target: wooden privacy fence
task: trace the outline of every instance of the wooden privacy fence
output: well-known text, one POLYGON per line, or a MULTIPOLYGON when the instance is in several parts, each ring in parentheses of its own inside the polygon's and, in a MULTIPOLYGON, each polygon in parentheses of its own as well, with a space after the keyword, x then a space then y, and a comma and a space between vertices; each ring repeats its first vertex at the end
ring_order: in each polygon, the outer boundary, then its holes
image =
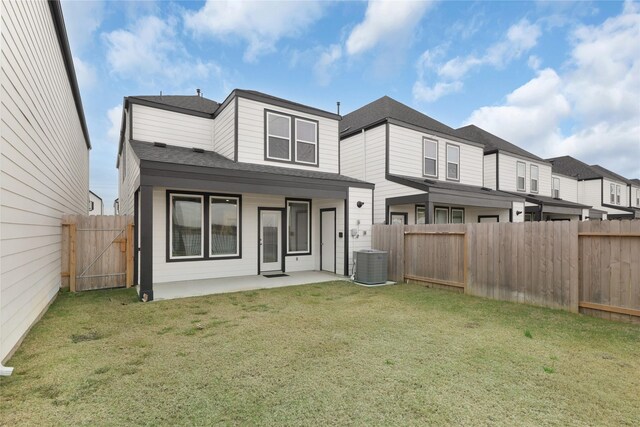
POLYGON ((413 281, 430 285, 457 289, 473 295, 508 301, 521 302, 573 311, 618 320, 629 320, 640 323, 640 220, 625 221, 494 223, 433 225, 374 225, 372 248, 389 251, 388 279, 396 281, 413 281))
POLYGON ((62 287, 69 288, 71 292, 118 287, 129 287, 133 286, 134 232, 131 216, 94 216, 64 215, 62 222, 62 287))

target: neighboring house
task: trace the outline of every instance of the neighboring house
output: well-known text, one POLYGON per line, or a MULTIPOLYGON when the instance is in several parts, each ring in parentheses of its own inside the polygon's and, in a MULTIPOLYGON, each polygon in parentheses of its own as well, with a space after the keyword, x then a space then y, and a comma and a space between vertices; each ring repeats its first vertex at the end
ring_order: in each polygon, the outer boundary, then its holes
POLYGON ((629 187, 630 195, 630 199, 631 203, 630 206, 635 208, 640 209, 640 179, 635 178, 635 179, 628 180, 631 182, 629 187))
POLYGON ((433 223, 462 223, 492 221, 524 221, 524 197, 483 187, 483 145, 461 137, 455 130, 389 97, 385 96, 344 116, 340 124, 340 158, 342 174, 375 184, 373 223, 404 223, 408 224, 433 223))
POLYGON ((253 91, 235 90, 220 104, 200 96, 132 96, 124 99, 120 144, 118 154, 120 214, 133 214, 137 230, 135 243, 139 249, 135 265, 140 297, 149 300, 154 298, 154 284, 236 276, 315 270, 329 271, 342 275, 351 275, 352 250, 370 248, 373 184, 340 175, 338 129, 340 117, 336 114, 253 91))
POLYGON ((626 213, 620 214, 614 214, 612 218, 629 219, 640 219, 640 208, 637 204, 637 199, 640 194, 638 184, 622 176, 599 165, 590 165, 595 171, 602 174, 605 180, 605 186, 604 190, 606 194, 607 188, 607 183, 609 187, 609 203, 620 207, 617 209, 622 209, 626 213), (615 198, 611 197, 613 189, 615 185, 615 198), (618 187, 623 193, 618 198, 618 187), (620 183, 624 183, 624 186, 617 187, 620 183))
POLYGON ((627 185, 627 180, 612 173, 604 168, 591 166, 570 156, 564 156, 548 159, 553 165, 554 173, 575 178, 578 182, 578 202, 592 207, 589 214, 590 219, 601 219, 634 218, 635 210, 629 207, 627 185))
POLYGON ((45 310, 58 293, 61 282, 61 219, 64 214, 87 214, 89 187, 89 137, 59 1, 43 2, 1 1, 0 12, 2 19, 1 67, 2 79, 0 101, 2 105, 0 157, 1 216, 0 255, 0 362, 8 358, 31 326, 45 310))
POLYGON ((91 191, 89 193, 89 215, 104 215, 104 204, 102 199, 98 195, 91 191))
POLYGON ((469 125, 457 130, 458 134, 470 140, 484 144, 484 186, 497 190, 508 192, 524 197, 526 201, 525 220, 533 221, 566 220, 579 220, 586 219, 590 206, 580 204, 567 193, 567 197, 561 197, 559 192, 553 190, 552 164, 547 161, 509 142, 474 125, 469 125))

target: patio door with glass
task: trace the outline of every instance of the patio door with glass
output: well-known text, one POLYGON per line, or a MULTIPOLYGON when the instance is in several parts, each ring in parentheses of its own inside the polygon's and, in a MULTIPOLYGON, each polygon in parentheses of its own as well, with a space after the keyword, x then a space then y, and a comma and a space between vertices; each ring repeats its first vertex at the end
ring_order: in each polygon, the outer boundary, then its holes
POLYGON ((282 224, 282 210, 271 210, 261 209, 259 213, 259 262, 260 272, 278 271, 282 271, 282 234, 281 230, 282 224))

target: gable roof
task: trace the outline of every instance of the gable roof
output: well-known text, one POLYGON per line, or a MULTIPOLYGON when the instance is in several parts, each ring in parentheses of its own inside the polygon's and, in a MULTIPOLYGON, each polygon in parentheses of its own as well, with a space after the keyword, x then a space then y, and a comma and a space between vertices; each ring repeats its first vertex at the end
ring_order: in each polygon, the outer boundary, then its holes
POLYGON ((460 136, 473 141, 481 143, 485 146, 485 153, 497 151, 502 151, 542 162, 546 162, 547 161, 487 131, 473 124, 457 129, 456 131, 460 136))
POLYGON ((595 179, 602 178, 602 174, 598 172, 585 163, 570 156, 562 156, 559 157, 547 159, 552 165, 552 172, 554 172, 576 178, 579 180, 595 179))
POLYGON ((387 96, 384 96, 344 116, 340 122, 339 128, 341 136, 345 136, 359 131, 375 123, 381 122, 387 119, 394 119, 406 123, 454 137, 461 138, 454 129, 418 111, 387 96))
POLYGON ((213 115, 219 106, 218 102, 196 95, 185 96, 187 95, 159 95, 157 96, 130 96, 129 99, 136 100, 141 100, 161 105, 199 112, 213 115))
POLYGON ((605 177, 611 179, 623 182, 627 184, 632 184, 632 181, 605 168, 599 165, 591 165, 591 168, 600 173, 605 177))
POLYGON ((632 185, 639 186, 640 186, 640 179, 636 178, 629 180, 634 184, 632 185))
POLYGON ((239 162, 235 162, 213 151, 207 151, 197 152, 190 148, 167 145, 157 145, 153 143, 131 140, 130 145, 137 157, 142 161, 154 162, 212 168, 247 172, 272 174, 284 176, 317 179, 343 182, 356 187, 373 188, 373 184, 360 180, 335 173, 323 172, 313 170, 297 169, 268 165, 239 162))

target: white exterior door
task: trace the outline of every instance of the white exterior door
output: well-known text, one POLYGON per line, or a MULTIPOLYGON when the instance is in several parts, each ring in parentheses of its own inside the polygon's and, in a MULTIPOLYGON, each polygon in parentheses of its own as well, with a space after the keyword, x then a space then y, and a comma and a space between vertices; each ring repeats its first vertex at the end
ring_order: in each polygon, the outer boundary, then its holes
POLYGON ((323 210, 321 213, 321 270, 326 271, 335 272, 335 240, 336 236, 335 223, 336 210, 323 210))
POLYGON ((259 238, 260 272, 278 271, 282 271, 282 264, 281 260, 282 252, 282 234, 281 230, 282 218, 282 212, 274 210, 260 210, 260 234, 259 238))

